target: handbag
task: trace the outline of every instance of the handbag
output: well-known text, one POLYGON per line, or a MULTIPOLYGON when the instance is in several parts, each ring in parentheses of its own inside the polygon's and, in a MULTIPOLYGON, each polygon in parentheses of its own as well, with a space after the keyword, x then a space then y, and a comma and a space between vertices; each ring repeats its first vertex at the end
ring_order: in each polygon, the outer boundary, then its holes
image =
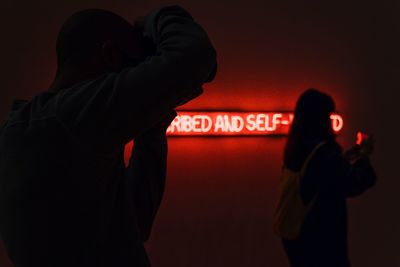
POLYGON ((301 187, 301 181, 310 162, 320 147, 326 143, 321 141, 311 152, 306 159, 300 171, 293 171, 284 166, 282 169, 279 185, 278 199, 275 211, 273 225, 275 233, 283 239, 288 240, 293 240, 297 239, 301 231, 304 222, 315 202, 318 195, 317 193, 309 203, 305 204, 301 196, 300 185, 301 187))

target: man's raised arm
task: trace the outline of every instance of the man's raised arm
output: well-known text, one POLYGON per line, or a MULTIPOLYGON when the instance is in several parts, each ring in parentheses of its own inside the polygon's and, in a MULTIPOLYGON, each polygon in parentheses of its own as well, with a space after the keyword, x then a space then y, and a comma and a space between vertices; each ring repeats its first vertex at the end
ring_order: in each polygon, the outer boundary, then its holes
POLYGON ((145 21, 144 34, 154 42, 156 49, 155 54, 135 67, 129 67, 118 73, 110 73, 96 79, 81 83, 61 93, 58 97, 58 114, 79 136, 96 143, 106 141, 109 146, 121 145, 138 136, 160 122, 163 116, 198 93, 200 87, 212 76, 216 66, 216 53, 205 31, 196 23, 188 12, 176 6, 162 8, 150 14, 145 21))

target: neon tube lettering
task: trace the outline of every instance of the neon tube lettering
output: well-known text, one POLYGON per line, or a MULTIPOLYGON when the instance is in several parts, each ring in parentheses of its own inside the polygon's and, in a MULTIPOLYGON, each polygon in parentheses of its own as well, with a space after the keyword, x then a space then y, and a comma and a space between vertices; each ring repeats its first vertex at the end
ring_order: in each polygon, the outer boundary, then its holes
MULTIPOLYGON (((167 134, 171 136, 183 136, 222 135, 287 135, 294 117, 293 112, 238 112, 194 111, 179 111, 178 115, 167 129, 167 134)), ((332 129, 338 134, 342 129, 344 124, 343 117, 338 114, 331 114, 332 129)))

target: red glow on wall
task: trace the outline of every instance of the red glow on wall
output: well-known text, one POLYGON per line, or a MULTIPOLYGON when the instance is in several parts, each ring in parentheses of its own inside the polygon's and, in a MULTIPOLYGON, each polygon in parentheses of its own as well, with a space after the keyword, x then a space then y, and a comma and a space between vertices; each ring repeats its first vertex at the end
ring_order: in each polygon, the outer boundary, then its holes
MULTIPOLYGON (((170 136, 237 136, 282 135, 287 135, 294 116, 292 112, 256 112, 206 111, 179 111, 177 116, 168 128, 167 133, 170 136)), ((337 114, 331 114, 332 126, 335 132, 338 133, 342 130, 344 124, 341 116, 337 114)))

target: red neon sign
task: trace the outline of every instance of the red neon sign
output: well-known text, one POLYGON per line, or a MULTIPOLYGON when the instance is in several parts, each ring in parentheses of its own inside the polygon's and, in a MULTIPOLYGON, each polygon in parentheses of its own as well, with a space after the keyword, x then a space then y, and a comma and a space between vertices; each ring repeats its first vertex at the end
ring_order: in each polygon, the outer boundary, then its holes
MULTIPOLYGON (((208 111, 204 112, 190 111, 178 111, 178 115, 167 129, 168 136, 221 136, 244 135, 251 135, 255 136, 264 135, 287 135, 293 119, 293 112, 222 112, 208 111)), ((335 132, 339 133, 343 127, 343 118, 337 114, 331 114, 332 126, 335 132)))

